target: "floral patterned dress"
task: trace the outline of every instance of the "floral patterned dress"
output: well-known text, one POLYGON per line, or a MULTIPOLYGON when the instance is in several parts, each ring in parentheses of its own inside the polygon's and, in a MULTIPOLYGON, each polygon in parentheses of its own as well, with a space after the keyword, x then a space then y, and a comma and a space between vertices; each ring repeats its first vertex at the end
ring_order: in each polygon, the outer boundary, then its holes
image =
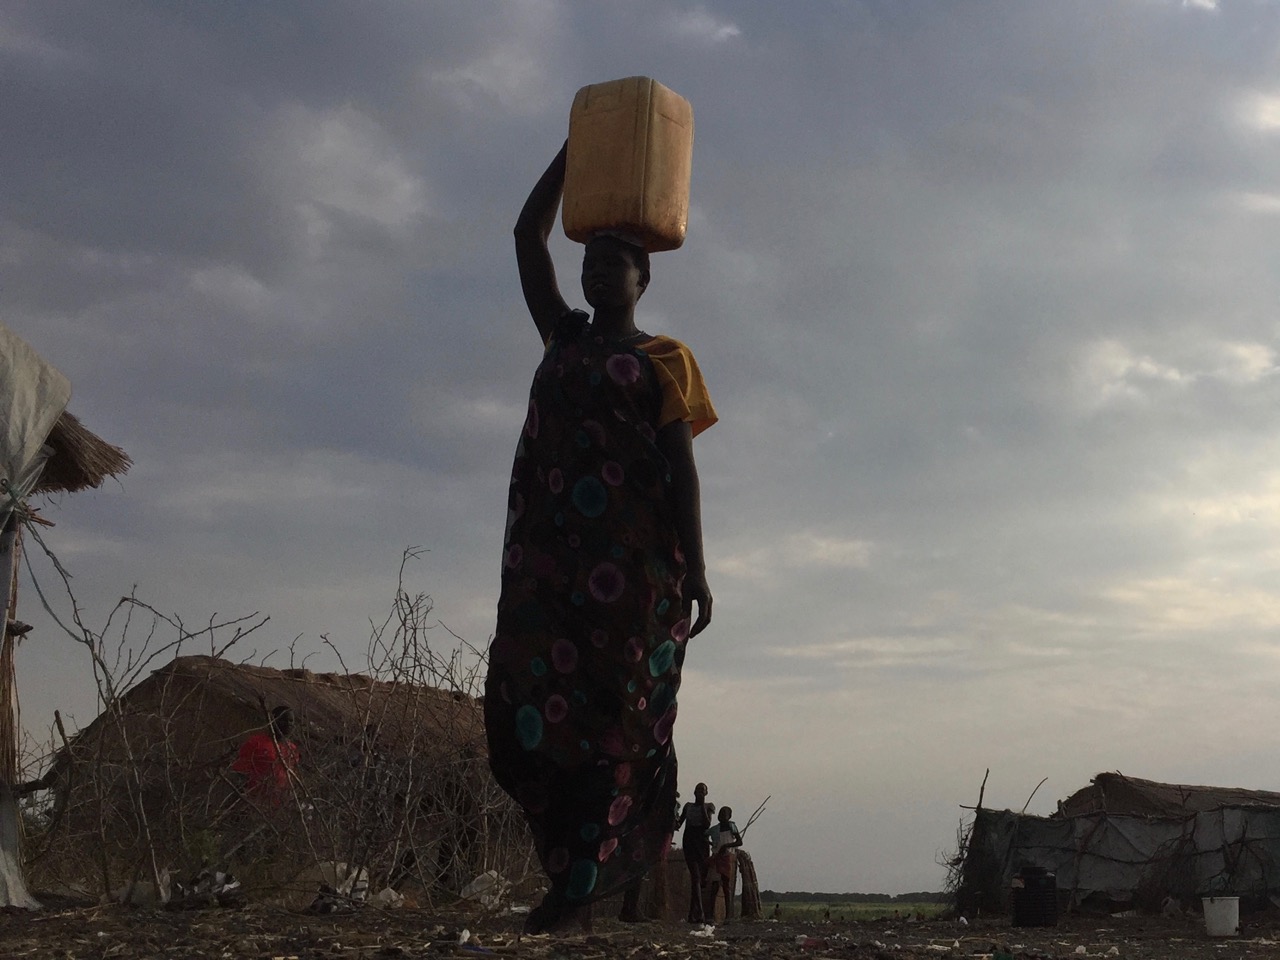
POLYGON ((685 565, 676 534, 667 461, 656 446, 665 388, 645 347, 670 338, 612 343, 595 334, 581 311, 569 311, 557 324, 535 377, 511 479, 497 628, 489 652, 485 710, 491 766, 497 780, 526 812, 543 867, 552 883, 547 903, 572 907, 608 896, 662 860, 670 843, 676 799, 676 758, 671 738, 689 625, 680 597, 685 565))

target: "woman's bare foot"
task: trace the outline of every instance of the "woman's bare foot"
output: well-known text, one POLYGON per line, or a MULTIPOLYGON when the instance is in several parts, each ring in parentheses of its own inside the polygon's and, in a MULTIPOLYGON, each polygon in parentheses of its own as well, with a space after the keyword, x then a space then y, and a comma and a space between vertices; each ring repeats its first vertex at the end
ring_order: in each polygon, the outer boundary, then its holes
POLYGON ((558 934, 570 931, 576 926, 585 934, 589 934, 592 929, 591 919, 592 913, 590 904, 571 906, 558 897, 547 894, 540 905, 532 910, 526 919, 523 930, 527 934, 558 934))

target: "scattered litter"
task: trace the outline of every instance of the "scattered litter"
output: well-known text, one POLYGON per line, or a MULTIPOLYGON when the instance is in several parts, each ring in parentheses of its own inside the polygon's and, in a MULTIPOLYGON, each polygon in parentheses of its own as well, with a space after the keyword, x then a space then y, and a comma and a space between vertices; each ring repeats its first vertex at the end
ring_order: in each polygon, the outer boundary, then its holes
POLYGON ((713 938, 715 927, 709 924, 704 924, 691 932, 692 937, 693 936, 705 938, 713 938))
POLYGON ((351 870, 345 863, 329 861, 318 865, 320 877, 325 878, 321 883, 316 897, 306 909, 307 914, 328 914, 352 911, 361 903, 368 899, 369 891, 368 871, 363 868, 351 870))
POLYGON ((1118 946, 1113 946, 1106 952, 1106 956, 1120 956, 1120 951, 1118 946))
POLYGON ((169 873, 167 869, 160 871, 159 887, 152 881, 139 881, 126 884, 113 893, 111 899, 116 902, 138 906, 147 906, 168 903, 171 897, 171 886, 169 873))
POLYGON ((483 907, 495 907, 510 888, 510 884, 495 870, 490 869, 481 874, 464 886, 460 892, 461 898, 478 901, 483 907))
POLYGON ((377 893, 372 899, 380 905, 393 908, 403 906, 405 897, 397 891, 391 887, 386 887, 377 893))
POLYGON ((1075 948, 1074 953, 1078 955, 1087 955, 1087 948, 1082 945, 1075 948))
POLYGON ((173 893, 169 906, 176 908, 187 908, 205 906, 229 906, 238 905, 241 883, 235 876, 228 872, 205 868, 188 881, 175 881, 173 893))

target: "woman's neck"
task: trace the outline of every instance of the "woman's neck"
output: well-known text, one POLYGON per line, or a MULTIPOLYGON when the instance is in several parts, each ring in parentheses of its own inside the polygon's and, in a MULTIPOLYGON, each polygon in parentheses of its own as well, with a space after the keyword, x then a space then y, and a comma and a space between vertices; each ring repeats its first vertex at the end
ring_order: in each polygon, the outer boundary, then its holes
POLYGON ((623 339, 634 335, 638 332, 635 324, 634 313, 634 304, 626 308, 606 308, 598 309, 594 312, 591 323, 594 330, 610 339, 623 339))

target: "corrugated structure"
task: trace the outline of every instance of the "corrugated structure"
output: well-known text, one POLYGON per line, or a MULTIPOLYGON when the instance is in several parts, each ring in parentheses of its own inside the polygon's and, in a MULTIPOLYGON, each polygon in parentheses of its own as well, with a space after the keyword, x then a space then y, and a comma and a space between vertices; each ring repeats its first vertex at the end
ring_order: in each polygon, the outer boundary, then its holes
POLYGON ((1102 772, 1089 785, 1059 803, 1059 811, 1051 817, 1028 816, 1007 810, 977 809, 965 847, 957 896, 957 908, 967 915, 1007 912, 1013 877, 1025 866, 1041 867, 1055 874, 1059 898, 1066 909, 1092 902, 1157 910, 1168 896, 1187 904, 1197 897, 1212 893, 1261 899, 1280 891, 1280 793, 1236 788, 1167 784, 1102 772))

